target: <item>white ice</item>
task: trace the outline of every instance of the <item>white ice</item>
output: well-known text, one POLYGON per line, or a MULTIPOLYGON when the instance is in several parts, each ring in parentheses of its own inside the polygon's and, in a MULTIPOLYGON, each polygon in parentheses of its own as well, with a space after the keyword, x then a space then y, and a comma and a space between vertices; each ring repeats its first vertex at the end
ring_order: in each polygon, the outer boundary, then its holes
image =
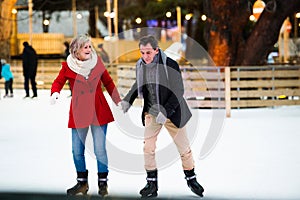
MULTIPOLYGON (((195 168, 198 181, 205 187, 204 199, 300 199, 300 106, 280 106, 282 107, 232 110, 232 118, 225 118, 222 110, 201 109, 197 110, 193 109, 193 119, 188 127, 195 164, 195 168), (210 134, 215 134, 215 137, 208 146, 204 148, 205 138, 210 134), (200 153, 204 151, 210 152, 207 154, 200 153)), ((66 189, 76 184, 76 174, 72 158, 70 129, 67 128, 68 114, 70 99, 68 90, 62 91, 61 97, 56 105, 50 105, 49 100, 50 90, 38 90, 38 99, 22 99, 25 94, 23 90, 15 90, 15 96, 11 98, 0 99, 0 119, 1 123, 0 134, 0 192, 65 193, 66 189)), ((139 198, 138 192, 146 183, 142 157, 143 145, 142 137, 143 133, 140 117, 141 107, 135 106, 130 109, 128 114, 124 115, 111 103, 111 98, 107 96, 117 121, 109 124, 107 139, 109 144, 108 151, 110 165, 109 182, 109 194, 113 196, 128 195, 139 198), (122 122, 129 120, 132 124, 128 125, 130 130, 136 130, 136 132, 124 131, 127 127, 122 122)), ((163 130, 159 137, 157 145, 158 154, 159 182, 159 196, 168 198, 177 197, 184 199, 191 198, 198 198, 187 188, 183 173, 180 160, 167 132, 163 130), (163 151, 171 146, 176 154, 170 153, 167 158, 163 151)), ((97 174, 96 163, 91 146, 87 145, 86 161, 89 174, 90 194, 97 194, 97 174)))

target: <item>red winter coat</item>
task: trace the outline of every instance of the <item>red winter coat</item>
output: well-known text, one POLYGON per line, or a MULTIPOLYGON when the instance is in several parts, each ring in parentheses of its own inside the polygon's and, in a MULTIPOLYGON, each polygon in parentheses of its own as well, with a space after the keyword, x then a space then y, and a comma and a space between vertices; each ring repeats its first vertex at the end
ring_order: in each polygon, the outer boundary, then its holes
POLYGON ((74 72, 68 67, 67 62, 62 62, 62 67, 58 75, 54 81, 51 88, 51 95, 55 92, 60 92, 67 80, 69 81, 72 92, 72 96, 69 113, 69 117, 68 128, 82 128, 87 127, 90 125, 103 125, 108 123, 114 121, 112 113, 103 93, 102 88, 102 83, 116 105, 121 101, 119 94, 115 85, 113 81, 99 57, 98 58, 97 64, 91 72, 87 80, 81 75, 74 72))

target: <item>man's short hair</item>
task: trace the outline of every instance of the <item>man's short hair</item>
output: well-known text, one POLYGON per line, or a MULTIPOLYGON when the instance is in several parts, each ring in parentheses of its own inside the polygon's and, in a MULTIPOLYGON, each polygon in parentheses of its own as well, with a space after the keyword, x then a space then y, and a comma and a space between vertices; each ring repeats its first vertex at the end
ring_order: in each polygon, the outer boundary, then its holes
POLYGON ((154 50, 158 48, 158 42, 154 36, 150 35, 146 36, 145 36, 141 38, 140 37, 139 45, 139 49, 141 45, 145 46, 146 45, 149 43, 152 47, 154 50))

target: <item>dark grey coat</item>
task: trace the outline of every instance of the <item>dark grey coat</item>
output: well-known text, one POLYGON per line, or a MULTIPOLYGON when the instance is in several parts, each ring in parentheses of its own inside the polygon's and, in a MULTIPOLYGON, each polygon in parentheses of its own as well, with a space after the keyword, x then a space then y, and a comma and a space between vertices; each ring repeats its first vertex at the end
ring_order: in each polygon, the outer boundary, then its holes
MULTIPOLYGON (((179 66, 177 62, 168 57, 160 50, 159 54, 159 58, 158 75, 159 75, 157 88, 158 92, 158 103, 162 109, 160 110, 176 127, 181 128, 188 122, 192 115, 186 102, 183 97, 184 91, 183 83, 179 66)), ((137 77, 135 82, 128 93, 123 100, 127 101, 132 105, 135 99, 139 96, 141 90, 144 101, 144 105, 142 113, 142 121, 144 126, 145 113, 149 111, 150 108, 147 107, 148 103, 148 96, 149 94, 144 82, 139 79, 144 80, 143 76, 139 75, 142 71, 144 74, 145 71, 142 64, 140 59, 136 65, 137 77), (140 87, 139 92, 137 91, 140 87)))
POLYGON ((24 45, 24 47, 22 55, 23 73, 24 77, 33 78, 35 77, 37 72, 38 58, 36 52, 32 47, 33 46, 28 45, 24 45))

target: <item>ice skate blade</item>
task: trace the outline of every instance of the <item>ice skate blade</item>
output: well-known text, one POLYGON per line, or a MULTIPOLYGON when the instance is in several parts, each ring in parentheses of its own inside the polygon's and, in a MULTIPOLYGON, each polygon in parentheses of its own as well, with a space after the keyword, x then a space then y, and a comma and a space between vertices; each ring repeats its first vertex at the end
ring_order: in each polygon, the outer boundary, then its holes
POLYGON ((141 198, 145 199, 146 198, 154 198, 158 196, 158 194, 159 193, 155 192, 154 193, 146 195, 142 195, 141 198))

